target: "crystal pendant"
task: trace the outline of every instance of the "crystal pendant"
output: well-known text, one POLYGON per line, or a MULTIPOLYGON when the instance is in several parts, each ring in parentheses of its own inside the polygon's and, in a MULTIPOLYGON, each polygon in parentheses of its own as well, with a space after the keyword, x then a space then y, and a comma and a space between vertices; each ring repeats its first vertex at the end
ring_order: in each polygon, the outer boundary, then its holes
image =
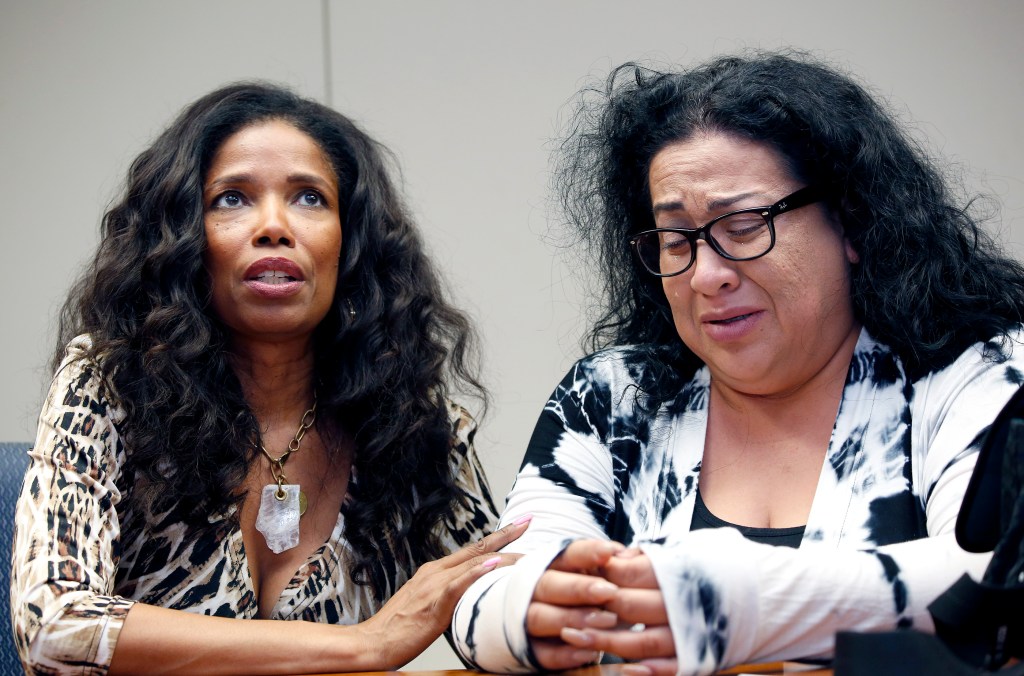
POLYGON ((286 484, 279 487, 277 484, 270 484, 263 487, 260 505, 255 526, 263 535, 270 550, 277 554, 297 546, 299 542, 300 490, 298 485, 286 484), (278 494, 279 489, 284 493, 283 499, 279 499, 278 494))

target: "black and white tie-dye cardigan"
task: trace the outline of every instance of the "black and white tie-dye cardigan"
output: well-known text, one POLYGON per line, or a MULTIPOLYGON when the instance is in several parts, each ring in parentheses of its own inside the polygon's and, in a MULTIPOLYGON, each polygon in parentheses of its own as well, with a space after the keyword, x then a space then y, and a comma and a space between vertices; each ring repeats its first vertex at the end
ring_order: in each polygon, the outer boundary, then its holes
POLYGON ((836 630, 877 630, 908 626, 931 631, 926 605, 966 571, 979 578, 990 556, 964 553, 953 538, 955 521, 982 436, 999 410, 1024 380, 1024 350, 992 343, 971 347, 950 366, 909 383, 899 359, 865 332, 859 337, 800 548, 796 549, 754 543, 730 528, 690 531, 707 424, 710 376, 706 368, 699 370, 678 396, 652 416, 640 415, 634 397, 645 381, 644 351, 626 347, 602 351, 578 362, 547 401, 501 521, 505 524, 528 512, 535 516, 526 534, 506 549, 528 554, 514 566, 493 571, 471 587, 458 606, 453 625, 458 651, 467 662, 486 670, 504 672, 537 670, 524 628, 526 610, 538 577, 571 539, 602 538, 640 546, 650 558, 665 598, 681 674, 706 674, 726 665, 754 661, 830 656, 836 630))

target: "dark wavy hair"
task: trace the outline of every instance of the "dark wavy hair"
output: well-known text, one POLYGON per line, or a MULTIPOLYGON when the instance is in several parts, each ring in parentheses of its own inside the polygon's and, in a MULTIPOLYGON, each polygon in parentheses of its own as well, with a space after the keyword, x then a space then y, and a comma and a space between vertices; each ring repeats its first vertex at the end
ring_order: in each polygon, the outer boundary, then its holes
POLYGON ((214 154, 227 138, 247 125, 283 119, 316 140, 337 173, 344 242, 332 308, 313 334, 319 398, 317 424, 333 453, 340 429, 355 440, 354 477, 345 506, 346 536, 355 554, 348 566, 354 581, 370 585, 379 599, 387 595, 387 575, 396 565, 410 572, 420 563, 443 554, 435 532, 457 502, 467 499, 449 467, 453 430, 446 399, 451 388, 476 397, 484 409, 488 398, 477 377, 479 362, 474 336, 466 317, 446 302, 442 286, 388 172, 389 153, 343 115, 282 88, 264 83, 238 83, 218 89, 190 105, 131 165, 122 197, 103 217, 100 245, 93 261, 72 290, 62 312, 55 366, 61 361, 68 340, 84 332, 92 337, 91 355, 126 415, 120 427, 137 498, 158 501, 160 495, 173 495, 181 518, 202 528, 208 513, 242 502, 242 482, 258 454, 252 444, 259 427, 226 356, 227 332, 211 311, 208 275, 204 268, 203 184, 214 154))
POLYGON ((633 261, 626 240, 629 234, 654 227, 647 173, 653 156, 666 145, 705 132, 726 133, 768 144, 781 154, 794 178, 823 188, 861 262, 852 266, 852 301, 856 317, 876 338, 896 350, 912 378, 946 366, 971 344, 1003 336, 1024 317, 1024 268, 1003 252, 981 228, 968 203, 958 204, 948 178, 882 105, 851 78, 801 52, 755 52, 748 55, 721 57, 683 72, 658 72, 630 62, 615 69, 602 89, 586 89, 581 95, 567 137, 557 151, 556 187, 569 222, 596 257, 603 291, 599 315, 585 341, 590 350, 614 344, 648 344, 659 354, 655 361, 671 365, 663 376, 691 374, 702 363, 678 338, 661 283, 633 261))

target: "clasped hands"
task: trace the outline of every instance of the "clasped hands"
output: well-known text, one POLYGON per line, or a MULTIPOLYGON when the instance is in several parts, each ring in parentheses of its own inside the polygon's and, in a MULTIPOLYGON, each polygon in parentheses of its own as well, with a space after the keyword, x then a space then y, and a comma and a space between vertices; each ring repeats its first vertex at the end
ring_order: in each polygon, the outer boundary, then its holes
POLYGON ((649 674, 674 674, 676 670, 675 651, 664 601, 649 558, 638 549, 625 547, 617 542, 598 540, 582 540, 571 543, 552 563, 539 580, 527 612, 526 626, 535 657, 546 670, 558 670, 578 667, 596 661, 599 651, 611 653, 636 663, 624 666, 624 672, 638 676, 649 674))

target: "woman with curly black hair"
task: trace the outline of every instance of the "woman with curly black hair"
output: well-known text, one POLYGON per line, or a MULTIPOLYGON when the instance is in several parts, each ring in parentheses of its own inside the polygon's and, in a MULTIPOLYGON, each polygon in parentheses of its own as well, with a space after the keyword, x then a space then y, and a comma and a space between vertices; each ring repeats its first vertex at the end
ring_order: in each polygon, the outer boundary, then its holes
POLYGON ((570 221, 595 252, 604 308, 590 335, 596 353, 578 362, 556 389, 540 417, 502 521, 533 514, 531 531, 505 550, 528 554, 517 565, 488 574, 470 588, 456 612, 453 628, 463 657, 490 671, 567 668, 593 661, 602 650, 632 661, 627 673, 705 673, 739 662, 830 657, 837 630, 933 629, 928 603, 965 572, 980 576, 988 558, 960 550, 953 529, 984 431, 1024 380, 1024 267, 1000 252, 950 190, 946 178, 885 109, 849 77, 802 54, 760 53, 719 58, 688 71, 661 74, 629 63, 613 72, 604 90, 588 92, 561 154, 560 189, 570 221))
POLYGON ((193 103, 131 166, 122 199, 105 215, 98 253, 65 304, 52 380, 18 511, 12 580, 12 605, 17 643, 26 668, 33 673, 72 672, 290 673, 389 669, 405 664, 448 627, 454 601, 471 581, 516 557, 493 553, 523 532, 528 519, 489 537, 496 513, 473 448, 474 422, 447 398, 452 388, 487 398, 475 375, 472 333, 465 317, 450 305, 387 173, 384 151, 346 117, 276 86, 244 83, 221 88, 193 103), (233 618, 303 620, 307 622, 241 622, 233 618))

